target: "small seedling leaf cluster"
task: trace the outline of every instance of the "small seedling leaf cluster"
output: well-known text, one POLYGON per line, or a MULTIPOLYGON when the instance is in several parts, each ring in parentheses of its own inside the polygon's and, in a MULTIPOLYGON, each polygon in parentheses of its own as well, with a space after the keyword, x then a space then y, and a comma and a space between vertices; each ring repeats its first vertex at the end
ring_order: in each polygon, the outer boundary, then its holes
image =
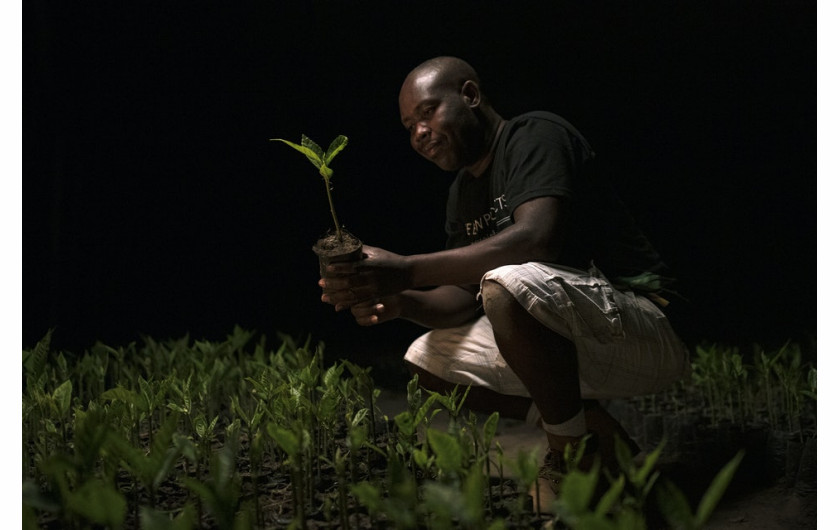
POLYGON ((334 172, 329 166, 339 152, 340 152, 348 145, 348 138, 343 135, 338 135, 331 143, 325 152, 316 142, 302 134, 301 143, 297 144, 288 140, 282 139, 271 139, 271 141, 280 141, 291 147, 304 155, 317 169, 324 181, 329 204, 335 227, 337 237, 341 239, 342 233, 341 226, 338 220, 331 192, 332 188, 330 182, 334 172))

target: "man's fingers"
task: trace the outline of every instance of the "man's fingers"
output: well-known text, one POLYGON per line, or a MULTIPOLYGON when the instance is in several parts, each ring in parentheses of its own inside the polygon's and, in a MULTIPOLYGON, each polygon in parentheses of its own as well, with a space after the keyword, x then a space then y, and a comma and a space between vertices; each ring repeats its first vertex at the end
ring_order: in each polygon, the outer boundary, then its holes
POLYGON ((357 272, 357 265, 353 262, 340 262, 331 264, 326 267, 326 273, 329 275, 349 275, 357 272))
POLYGON ((373 300, 368 303, 364 303, 355 305, 350 309, 356 319, 357 323, 363 326, 371 326, 380 322, 380 317, 379 315, 384 313, 384 305, 376 300, 373 300))

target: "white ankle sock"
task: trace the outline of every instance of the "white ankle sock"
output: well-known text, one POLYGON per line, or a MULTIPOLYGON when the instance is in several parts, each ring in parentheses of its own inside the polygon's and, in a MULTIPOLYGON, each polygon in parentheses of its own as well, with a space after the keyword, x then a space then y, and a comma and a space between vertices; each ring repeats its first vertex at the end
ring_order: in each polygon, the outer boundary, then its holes
POLYGON ((585 416, 582 408, 576 415, 562 423, 553 425, 547 424, 543 421, 542 428, 548 433, 556 436, 571 437, 583 437, 587 432, 585 416))

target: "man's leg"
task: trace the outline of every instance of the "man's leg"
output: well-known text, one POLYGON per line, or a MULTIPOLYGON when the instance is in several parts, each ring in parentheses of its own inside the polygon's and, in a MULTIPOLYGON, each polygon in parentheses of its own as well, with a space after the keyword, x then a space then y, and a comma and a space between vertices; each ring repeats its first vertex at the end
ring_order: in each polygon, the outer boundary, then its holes
POLYGON ((543 427, 546 431, 549 445, 554 451, 563 451, 567 445, 577 443, 586 433, 586 424, 580 390, 577 356, 573 343, 544 326, 528 313, 508 291, 495 281, 485 281, 482 286, 482 295, 485 312, 491 322, 496 342, 503 358, 529 391, 542 417, 543 427))
MULTIPOLYGON (((526 421, 534 425, 542 425, 542 419, 538 411, 531 410, 535 403, 530 397, 502 394, 482 386, 471 386, 465 401, 465 408, 475 411, 490 414, 497 411, 501 417, 526 421)), ((614 459, 614 438, 617 434, 628 447, 633 455, 640 451, 638 446, 616 419, 611 416, 596 399, 583 399, 582 402, 588 431, 598 436, 598 446, 603 458, 607 461, 614 459)), ((410 372, 417 375, 421 387, 440 394, 448 394, 457 388, 463 390, 465 385, 457 385, 425 370, 407 361, 410 372)))

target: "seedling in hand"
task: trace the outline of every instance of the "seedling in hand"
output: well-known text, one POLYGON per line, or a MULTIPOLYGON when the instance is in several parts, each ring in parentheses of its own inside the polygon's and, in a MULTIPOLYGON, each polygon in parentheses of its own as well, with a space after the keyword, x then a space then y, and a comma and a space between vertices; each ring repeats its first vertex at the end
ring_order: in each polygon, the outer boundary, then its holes
POLYGON ((297 144, 284 139, 270 139, 273 141, 281 141, 298 151, 304 154, 311 163, 317 168, 325 183, 327 196, 336 231, 336 236, 340 241, 342 238, 342 230, 338 220, 331 193, 331 189, 330 180, 333 175, 333 170, 328 166, 338 153, 345 148, 348 142, 348 138, 344 135, 340 135, 335 138, 325 152, 319 145, 305 135, 302 135, 301 144, 297 144))

